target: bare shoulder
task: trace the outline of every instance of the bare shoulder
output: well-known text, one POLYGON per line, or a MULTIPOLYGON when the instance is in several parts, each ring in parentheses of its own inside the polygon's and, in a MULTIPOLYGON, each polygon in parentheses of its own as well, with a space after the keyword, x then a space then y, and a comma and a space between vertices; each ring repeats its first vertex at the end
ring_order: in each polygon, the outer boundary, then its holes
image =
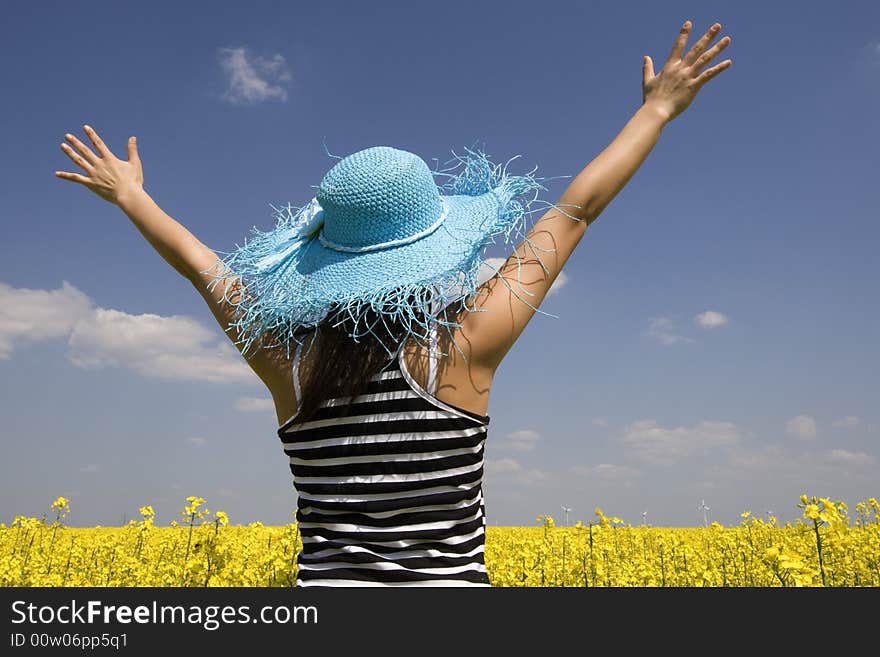
MULTIPOLYGON (((274 404, 279 425, 282 424, 297 412, 299 401, 297 397, 293 379, 293 365, 296 349, 296 344, 290 346, 290 355, 288 356, 286 347, 279 347, 265 350, 262 356, 262 370, 260 376, 271 394, 274 404)), ((309 367, 304 349, 299 363, 300 377, 301 382, 304 378, 303 370, 308 371, 309 367)))
MULTIPOLYGON (((474 342, 466 327, 457 328, 440 326, 437 335, 437 349, 440 355, 437 364, 435 397, 445 403, 456 406, 480 415, 486 415, 488 407, 491 387, 495 372, 494 368, 488 368, 474 358, 474 342)), ((428 354, 425 348, 412 338, 403 348, 403 356, 407 370, 421 387, 427 388, 429 364, 428 354)), ((448 307, 441 312, 441 318, 461 324, 468 310, 455 311, 448 307)))
POLYGON ((460 321, 462 325, 461 333, 467 338, 475 362, 485 370, 495 371, 539 308, 566 262, 583 236, 589 221, 574 221, 552 209, 542 217, 499 269, 496 275, 483 283, 467 301, 468 308, 475 308, 476 312, 467 311, 460 321))

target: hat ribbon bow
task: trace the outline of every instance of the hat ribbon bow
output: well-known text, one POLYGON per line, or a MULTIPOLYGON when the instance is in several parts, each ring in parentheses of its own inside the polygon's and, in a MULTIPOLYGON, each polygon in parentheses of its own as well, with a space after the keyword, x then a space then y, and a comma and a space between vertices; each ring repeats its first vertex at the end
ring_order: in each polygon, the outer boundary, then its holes
POLYGON ((256 268, 262 272, 276 268, 282 262, 292 253, 296 251, 306 242, 313 238, 322 229, 324 222, 324 213, 316 197, 302 210, 301 215, 297 222, 298 226, 280 232, 276 246, 276 250, 257 261, 256 268))

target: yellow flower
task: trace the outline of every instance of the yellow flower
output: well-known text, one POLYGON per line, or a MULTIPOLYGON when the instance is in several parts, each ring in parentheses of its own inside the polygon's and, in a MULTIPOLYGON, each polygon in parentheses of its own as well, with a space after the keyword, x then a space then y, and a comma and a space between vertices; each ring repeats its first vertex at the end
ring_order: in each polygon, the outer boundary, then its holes
POLYGON ((195 509, 204 504, 206 502, 203 498, 195 496, 190 496, 186 498, 186 501, 190 503, 190 508, 195 509))
POLYGON ((775 560, 779 557, 780 553, 780 548, 777 546, 772 546, 765 550, 765 558, 769 560, 775 560))
POLYGON ((59 497, 52 503, 51 508, 54 510, 69 510, 69 502, 65 497, 59 497))
POLYGON ((190 503, 180 514, 184 517, 193 517, 202 518, 210 512, 207 508, 199 510, 199 507, 206 503, 203 498, 195 496, 190 496, 185 499, 190 503))
POLYGON ((817 504, 808 504, 804 511, 804 517, 816 520, 820 519, 820 513, 819 508, 817 504))

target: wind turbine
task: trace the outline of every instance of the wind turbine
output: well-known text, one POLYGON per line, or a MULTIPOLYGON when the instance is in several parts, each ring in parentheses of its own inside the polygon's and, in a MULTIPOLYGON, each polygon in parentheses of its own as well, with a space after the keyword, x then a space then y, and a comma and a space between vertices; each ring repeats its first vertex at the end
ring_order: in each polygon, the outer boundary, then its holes
POLYGON ((703 511, 704 525, 706 528, 708 525, 708 512, 710 509, 710 507, 706 505, 705 500, 701 500, 700 506, 697 509, 703 511))
POLYGON ((571 510, 572 509, 563 505, 561 507, 562 509, 565 513, 565 523, 567 527, 569 524, 569 517, 568 515, 571 510))
POLYGON ((647 525, 647 510, 645 510, 642 512, 643 524, 647 525))

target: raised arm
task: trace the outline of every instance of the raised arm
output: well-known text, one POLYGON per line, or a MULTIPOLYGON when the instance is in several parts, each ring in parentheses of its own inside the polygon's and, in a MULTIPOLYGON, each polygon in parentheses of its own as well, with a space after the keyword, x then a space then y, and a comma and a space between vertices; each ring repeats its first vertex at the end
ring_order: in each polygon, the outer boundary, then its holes
MULTIPOLYGON (((229 300, 236 301, 240 282, 236 279, 224 281, 214 287, 213 293, 207 289, 212 278, 201 273, 222 264, 216 254, 202 243, 187 229, 163 211, 143 188, 143 170, 134 136, 128 140, 128 161, 117 159, 100 137, 90 126, 86 125, 84 131, 96 149, 97 154, 72 134, 64 135, 68 143, 61 144, 62 150, 88 175, 57 171, 56 176, 83 185, 123 211, 143 236, 163 258, 182 276, 189 280, 206 302, 215 318, 226 334, 236 344, 242 338, 235 329, 227 330, 234 308, 223 300, 225 291, 229 300)), ((286 376, 285 359, 281 349, 257 349, 250 352, 246 360, 257 375, 269 386, 286 376)))
POLYGON ((634 175, 658 141, 663 127, 686 109, 704 84, 732 64, 729 59, 701 72, 702 68, 731 42, 726 36, 712 47, 707 48, 722 27, 717 22, 698 40, 686 55, 682 55, 691 27, 690 21, 686 21, 676 39, 666 63, 655 77, 651 58, 646 56, 643 61, 642 104, 611 143, 575 177, 556 204, 575 220, 551 208, 536 222, 523 242, 514 251, 496 275, 478 288, 473 305, 488 312, 466 313, 459 319, 475 365, 493 373, 536 311, 514 296, 520 297, 536 308, 540 305, 562 268, 590 225, 634 175))

